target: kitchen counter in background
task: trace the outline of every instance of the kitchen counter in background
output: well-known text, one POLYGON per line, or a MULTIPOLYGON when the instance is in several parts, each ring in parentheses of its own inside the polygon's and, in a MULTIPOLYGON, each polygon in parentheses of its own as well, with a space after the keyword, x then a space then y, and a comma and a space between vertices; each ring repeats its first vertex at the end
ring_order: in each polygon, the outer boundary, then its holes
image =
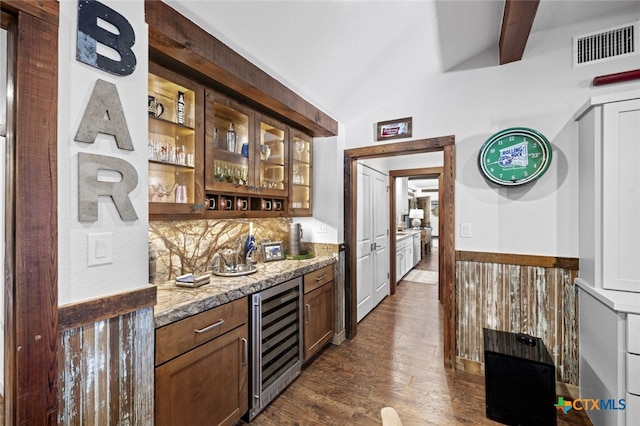
POLYGON ((223 277, 212 275, 210 283, 196 288, 179 287, 172 281, 157 284, 157 303, 154 309, 155 327, 157 328, 246 296, 335 263, 336 259, 331 256, 318 256, 312 259, 302 260, 286 260, 257 264, 258 271, 250 275, 239 277, 223 277))
POLYGON ((396 241, 411 237, 415 234, 420 234, 422 230, 420 229, 415 230, 413 229, 408 229, 410 230, 401 231, 397 231, 396 234, 396 241))

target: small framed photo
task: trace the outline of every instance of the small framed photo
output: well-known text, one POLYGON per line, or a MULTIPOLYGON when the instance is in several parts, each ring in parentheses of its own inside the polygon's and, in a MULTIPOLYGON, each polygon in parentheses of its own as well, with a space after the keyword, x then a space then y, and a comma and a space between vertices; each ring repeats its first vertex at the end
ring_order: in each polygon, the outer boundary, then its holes
POLYGON ((377 123, 376 137, 376 141, 381 141, 393 139, 408 138, 412 137, 412 117, 405 118, 380 122, 377 123))
POLYGON ((282 242, 268 242, 264 243, 261 243, 261 246, 263 261, 266 262, 281 260, 285 258, 284 252, 282 246, 282 242))

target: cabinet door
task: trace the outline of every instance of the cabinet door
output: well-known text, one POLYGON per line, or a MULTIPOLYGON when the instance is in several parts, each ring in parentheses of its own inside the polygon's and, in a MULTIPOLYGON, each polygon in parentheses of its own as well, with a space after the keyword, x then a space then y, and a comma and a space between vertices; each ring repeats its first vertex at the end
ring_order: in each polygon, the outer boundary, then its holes
POLYGON ((637 162, 640 156, 640 99, 605 104, 603 118, 602 177, 602 257, 603 288, 640 292, 640 262, 638 262, 639 253, 640 229, 637 222, 640 215, 640 182, 637 171, 637 162))
POLYGON ((251 110, 219 93, 212 90, 207 89, 205 111, 206 116, 205 127, 205 153, 206 157, 204 170, 205 176, 205 188, 207 192, 248 193, 250 187, 255 186, 255 179, 253 167, 254 137, 254 115, 251 110))
POLYGON ((334 282, 332 281, 304 295, 304 361, 306 361, 321 349, 332 337, 334 333, 334 282))
POLYGON ((289 144, 288 129, 285 125, 273 119, 262 115, 257 117, 258 127, 258 134, 259 138, 256 145, 257 151, 255 154, 256 164, 255 175, 257 179, 255 185, 264 196, 273 196, 284 197, 288 194, 287 185, 289 177, 287 173, 288 159, 288 154, 287 149, 289 144))
POLYGON ((312 141, 311 137, 295 129, 291 129, 291 141, 290 146, 291 150, 290 154, 291 162, 289 182, 290 187, 289 198, 289 208, 292 215, 299 216, 312 216, 312 141))
POLYGON ((202 107, 204 90, 201 86, 179 75, 150 62, 148 78, 148 150, 149 166, 148 170, 149 212, 151 217, 159 217, 174 214, 194 214, 202 212, 204 197, 201 175, 203 165, 202 126, 203 109, 202 107))
POLYGON ((159 426, 166 425, 182 425, 186 423, 194 425, 233 425, 247 411, 248 405, 247 382, 247 348, 248 328, 245 324, 156 368, 155 402, 155 424, 159 426))

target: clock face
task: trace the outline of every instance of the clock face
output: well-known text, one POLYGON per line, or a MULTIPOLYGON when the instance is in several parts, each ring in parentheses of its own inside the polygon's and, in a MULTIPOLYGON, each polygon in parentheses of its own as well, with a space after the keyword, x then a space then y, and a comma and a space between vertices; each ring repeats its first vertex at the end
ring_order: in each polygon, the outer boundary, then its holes
POLYGON ((533 181, 545 173, 549 166, 552 156, 551 146, 547 139, 540 133, 534 130, 526 128, 509 128, 501 131, 491 136, 482 146, 479 157, 480 168, 482 172, 489 180, 500 185, 511 186, 521 185, 533 181))

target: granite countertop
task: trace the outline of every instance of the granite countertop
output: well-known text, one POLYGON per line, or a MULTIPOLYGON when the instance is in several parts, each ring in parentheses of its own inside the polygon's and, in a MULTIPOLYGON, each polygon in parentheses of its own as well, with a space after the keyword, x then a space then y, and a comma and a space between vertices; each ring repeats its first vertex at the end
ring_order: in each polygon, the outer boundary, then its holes
POLYGON ((263 290, 297 277, 335 263, 336 259, 331 256, 318 256, 311 259, 301 260, 286 260, 257 264, 258 271, 250 275, 238 277, 223 277, 212 275, 210 283, 194 288, 188 288, 176 286, 174 280, 157 284, 157 303, 154 308, 155 326, 157 328, 215 307, 263 290))

